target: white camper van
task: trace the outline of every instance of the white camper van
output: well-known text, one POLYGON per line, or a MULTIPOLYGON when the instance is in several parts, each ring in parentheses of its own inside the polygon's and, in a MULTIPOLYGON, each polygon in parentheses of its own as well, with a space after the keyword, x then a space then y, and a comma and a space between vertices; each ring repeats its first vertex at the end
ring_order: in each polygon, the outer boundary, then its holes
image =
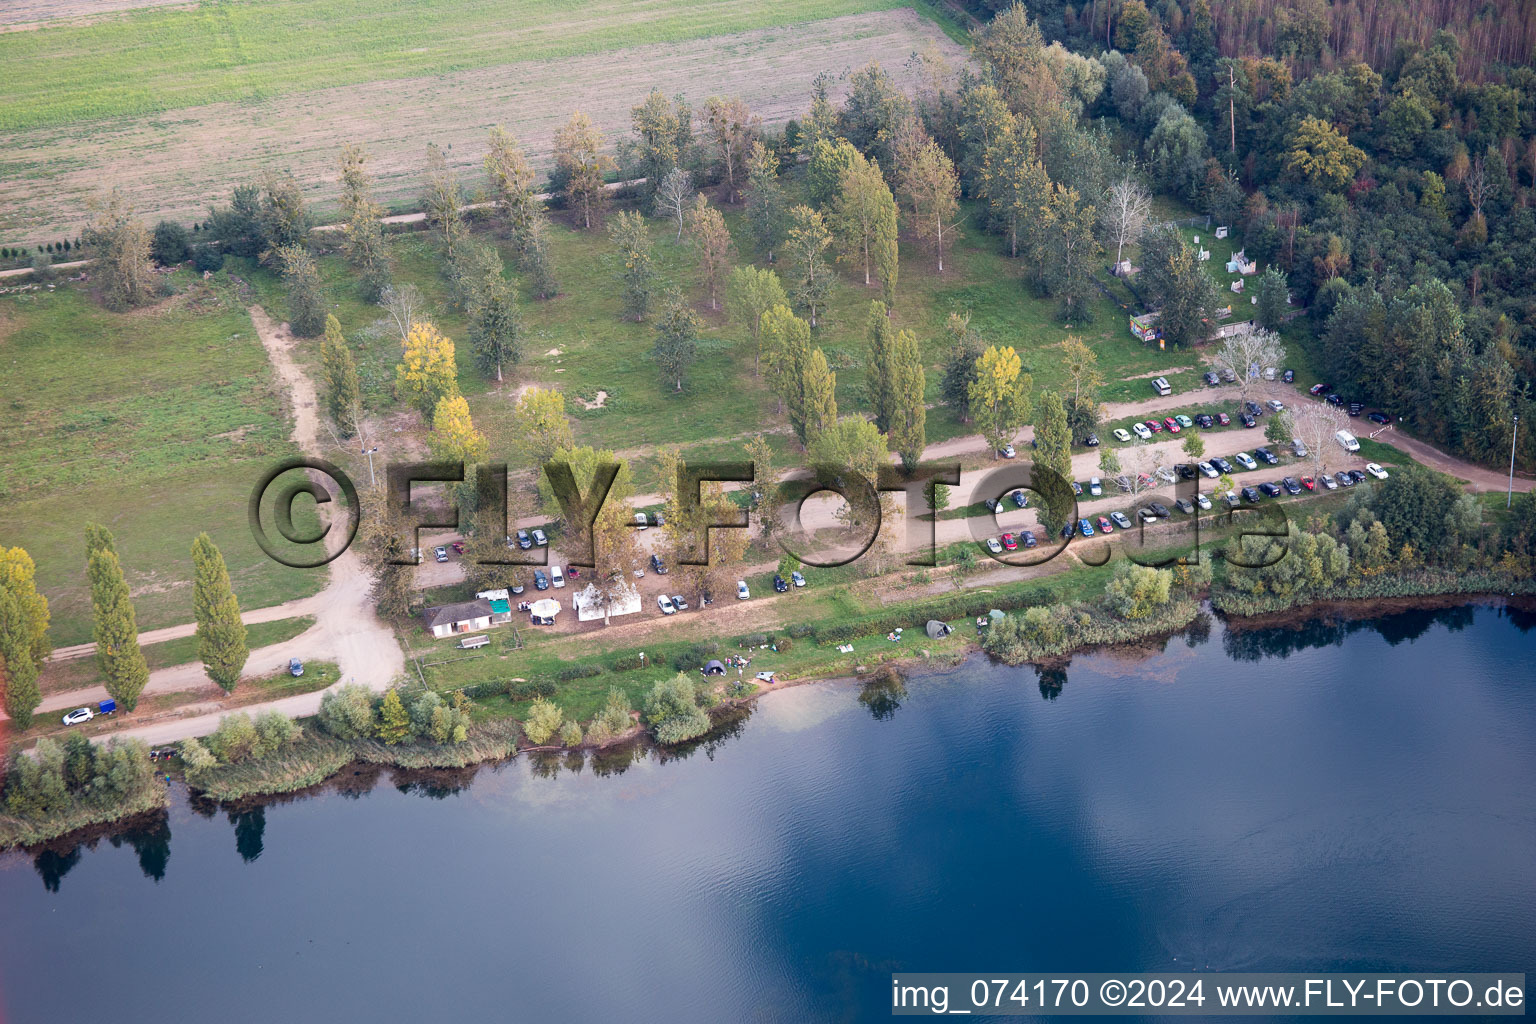
POLYGON ((1337 441, 1346 451, 1353 452, 1357 452, 1361 449, 1358 440, 1349 432, 1345 430, 1338 430, 1335 435, 1337 441))

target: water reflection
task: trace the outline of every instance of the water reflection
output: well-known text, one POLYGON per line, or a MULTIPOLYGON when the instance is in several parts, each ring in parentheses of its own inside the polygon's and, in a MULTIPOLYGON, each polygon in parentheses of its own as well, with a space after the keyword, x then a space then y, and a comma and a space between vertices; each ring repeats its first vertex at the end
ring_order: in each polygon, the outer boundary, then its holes
POLYGON ((873 718, 879 722, 891 719, 907 697, 907 692, 904 678, 894 669, 886 667, 864 682, 858 698, 859 702, 866 707, 873 718))
MULTIPOLYGON (((1105 673, 1106 659, 1129 664, 1128 673, 1144 677, 1151 657, 1179 650, 1173 642, 1181 636, 1187 649, 1203 647, 1219 632, 1221 650, 1232 660, 1248 662, 1285 658, 1306 651, 1342 646, 1347 637, 1371 633, 1393 646, 1420 640, 1436 628, 1455 634, 1474 626, 1480 613, 1505 621, 1524 634, 1536 628, 1536 610, 1511 606, 1489 607, 1473 605, 1404 611, 1367 620, 1333 616, 1314 618, 1289 626, 1234 630, 1203 612, 1179 635, 1087 659, 1091 672, 1105 673)), ((310 790, 223 803, 192 794, 184 805, 197 816, 212 820, 222 815, 232 828, 235 850, 243 863, 253 863, 266 853, 266 809, 331 793, 357 801, 384 782, 403 794, 442 802, 468 793, 481 770, 498 770, 501 765, 479 765, 456 769, 404 770, 359 763, 310 790)), ((585 775, 615 781, 640 765, 668 766, 701 755, 711 761, 723 747, 741 737, 757 705, 747 704, 716 711, 715 727, 703 737, 669 748, 659 747, 643 736, 596 750, 543 751, 520 758, 530 776, 542 782, 585 775)), ((167 878, 172 833, 168 814, 162 811, 28 852, 46 892, 59 893, 64 878, 105 838, 113 848, 131 848, 144 877, 157 883, 167 878)), ((906 678, 888 667, 860 684, 856 701, 875 721, 888 723, 911 699, 906 678)), ((1033 668, 1041 699, 1054 702, 1063 700, 1073 659, 1033 668)), ((1166 662, 1169 682, 1177 678, 1181 662, 1166 662)))
MULTIPOLYGON (((1228 628, 1223 636, 1223 649, 1228 656, 1239 661, 1259 661, 1271 658, 1283 658, 1301 651, 1342 646, 1345 638, 1358 633, 1374 633, 1393 646, 1420 639, 1437 626, 1454 633, 1472 626, 1479 607, 1472 604, 1436 609, 1414 609, 1368 619, 1331 615, 1308 619, 1294 624, 1260 628, 1228 628)), ((1530 614, 1506 608, 1504 612, 1531 618, 1530 614)))

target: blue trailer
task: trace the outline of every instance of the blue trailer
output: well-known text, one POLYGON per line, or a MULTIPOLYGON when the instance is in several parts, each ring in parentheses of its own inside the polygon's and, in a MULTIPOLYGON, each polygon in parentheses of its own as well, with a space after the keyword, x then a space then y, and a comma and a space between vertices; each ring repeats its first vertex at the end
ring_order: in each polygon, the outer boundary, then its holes
POLYGON ((108 715, 113 713, 118 709, 115 700, 109 699, 98 704, 98 713, 104 715, 108 715))

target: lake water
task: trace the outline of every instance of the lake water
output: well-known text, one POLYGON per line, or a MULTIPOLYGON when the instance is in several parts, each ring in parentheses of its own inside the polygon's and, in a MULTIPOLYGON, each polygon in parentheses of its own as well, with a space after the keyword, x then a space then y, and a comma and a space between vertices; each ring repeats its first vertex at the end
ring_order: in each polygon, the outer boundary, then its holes
POLYGON ((947 673, 910 678, 903 693, 824 683, 772 694, 725 734, 681 756, 514 762, 401 786, 389 774, 348 777, 351 793, 324 792, 240 813, 191 805, 179 791, 165 823, 65 854, 0 857, 0 1021, 614 1020, 683 1021, 885 1020, 891 971, 1438 969, 1531 971, 1536 959, 1536 616, 1497 608, 1462 608, 1332 626, 1226 634, 1217 623, 1150 656, 1092 655, 1048 676, 974 659, 947 673))

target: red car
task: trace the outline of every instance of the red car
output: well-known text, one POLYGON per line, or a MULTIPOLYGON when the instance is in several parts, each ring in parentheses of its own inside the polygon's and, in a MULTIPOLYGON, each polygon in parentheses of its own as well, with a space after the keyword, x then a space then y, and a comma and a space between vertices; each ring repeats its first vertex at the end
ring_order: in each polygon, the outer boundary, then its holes
POLYGON ((1300 481, 1302 485, 1306 490, 1311 491, 1315 490, 1315 479, 1311 476, 1303 476, 1300 481))
POLYGON ((1163 429, 1162 424, 1155 420, 1149 420, 1144 423, 1152 433, 1160 433, 1163 429))
POLYGON ((1016 550, 1018 546, 1018 542, 1014 535, 1010 533, 1004 533, 1001 538, 1004 548, 1009 551, 1016 550))
POLYGON ((1216 416, 1217 422, 1222 426, 1230 425, 1231 421, 1229 415, 1225 413, 1217 413, 1216 416))
POLYGON ((1314 396, 1318 396, 1328 391, 1329 385, 1325 383, 1314 384, 1309 390, 1309 393, 1314 396))
POLYGON ((461 540, 456 540, 452 542, 451 546, 454 552, 462 555, 465 550, 465 543, 461 540))
POLYGON ((1177 421, 1170 417, 1163 421, 1164 425, 1170 433, 1179 433, 1181 429, 1177 421))
POLYGON ((1101 516, 1097 518, 1097 524, 1101 532, 1105 534, 1109 534, 1113 532, 1113 526, 1107 517, 1101 516))

